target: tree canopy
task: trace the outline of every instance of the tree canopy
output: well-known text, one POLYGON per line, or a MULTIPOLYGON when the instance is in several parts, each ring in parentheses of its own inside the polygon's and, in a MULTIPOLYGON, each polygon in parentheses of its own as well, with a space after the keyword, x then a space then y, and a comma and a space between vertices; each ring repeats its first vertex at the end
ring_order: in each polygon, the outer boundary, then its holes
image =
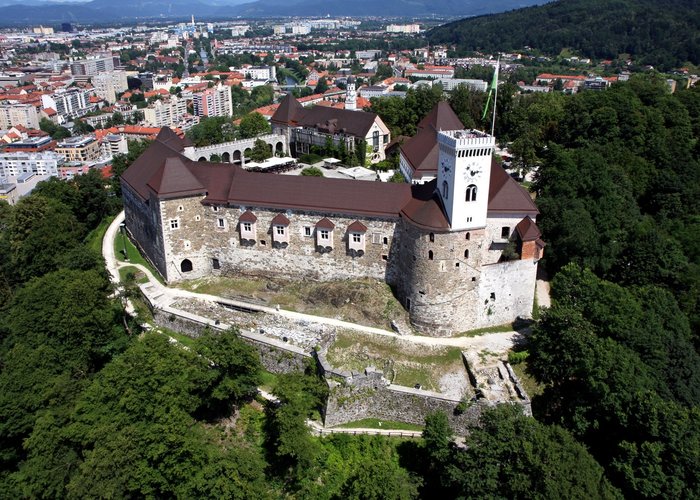
POLYGON ((696 13, 698 6, 696 0, 664 0, 660 1, 642 0, 560 0, 540 6, 525 8, 499 14, 464 19, 435 28, 428 35, 431 44, 444 43, 456 44, 460 51, 507 52, 529 47, 551 54, 559 54, 564 48, 569 48, 584 56, 611 59, 627 53, 640 62, 668 69, 690 62, 700 64, 700 21, 696 13))

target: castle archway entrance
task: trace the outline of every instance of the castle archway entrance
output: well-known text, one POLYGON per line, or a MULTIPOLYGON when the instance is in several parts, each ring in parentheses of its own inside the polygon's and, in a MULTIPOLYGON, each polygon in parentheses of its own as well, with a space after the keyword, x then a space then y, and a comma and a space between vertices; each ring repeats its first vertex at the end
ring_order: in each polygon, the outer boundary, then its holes
POLYGON ((180 268, 182 273, 190 272, 193 270, 193 266, 192 262, 188 259, 185 259, 181 261, 180 268))

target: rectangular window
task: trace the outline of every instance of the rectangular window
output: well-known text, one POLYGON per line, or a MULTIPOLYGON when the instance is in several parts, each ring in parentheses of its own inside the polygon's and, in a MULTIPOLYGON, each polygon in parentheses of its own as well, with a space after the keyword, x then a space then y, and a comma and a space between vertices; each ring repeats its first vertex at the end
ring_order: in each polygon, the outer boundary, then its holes
POLYGON ((212 260, 212 268, 216 270, 216 269, 220 269, 220 263, 218 259, 214 258, 212 260))
POLYGON ((170 228, 173 229, 178 229, 179 227, 179 220, 177 219, 174 219, 170 220, 170 228))
POLYGON ((307 226, 305 227, 304 228, 304 236, 309 237, 312 235, 312 228, 307 226))
POLYGON ((242 225, 244 233, 245 232, 252 232, 252 223, 246 222, 245 221, 242 225))
POLYGON ((372 236, 372 243, 375 244, 382 244, 382 235, 379 233, 373 233, 372 236))
POLYGON ((319 239, 324 240, 329 240, 329 230, 324 229, 320 229, 322 230, 319 230, 319 239))
POLYGON ((276 234, 279 236, 284 236, 285 232, 285 230, 284 226, 276 226, 276 234))
POLYGON ((508 239, 510 235, 510 227, 502 227, 501 236, 502 239, 508 239))
POLYGON ((217 206, 213 206, 211 207, 213 212, 217 212, 219 211, 219 207, 217 206))
POLYGON ((352 241, 356 243, 361 243, 362 238, 360 233, 353 233, 352 236, 352 241))
POLYGON ((225 228, 225 219, 221 218, 218 218, 217 221, 217 227, 220 228, 225 228))

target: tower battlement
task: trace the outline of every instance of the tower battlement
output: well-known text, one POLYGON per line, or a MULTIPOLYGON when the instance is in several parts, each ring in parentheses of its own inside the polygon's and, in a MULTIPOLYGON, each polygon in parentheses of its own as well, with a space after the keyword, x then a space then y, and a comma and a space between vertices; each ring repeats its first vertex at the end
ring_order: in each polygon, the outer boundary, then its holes
POLYGON ((495 145, 495 138, 492 136, 481 131, 473 130, 462 130, 440 131, 437 137, 440 144, 454 150, 485 148, 493 148, 495 145))

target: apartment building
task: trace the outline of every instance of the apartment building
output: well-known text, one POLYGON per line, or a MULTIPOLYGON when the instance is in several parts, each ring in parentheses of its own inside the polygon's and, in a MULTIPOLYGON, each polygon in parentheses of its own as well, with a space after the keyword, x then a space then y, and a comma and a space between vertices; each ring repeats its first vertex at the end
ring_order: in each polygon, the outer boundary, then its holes
POLYGON ((59 168, 64 164, 65 160, 63 156, 54 152, 48 151, 33 153, 14 152, 16 153, 0 153, 0 184, 8 182, 19 177, 24 174, 31 173, 38 175, 58 176, 59 168))
POLYGON ((18 125, 21 125, 27 128, 39 129, 39 116, 36 107, 31 104, 11 103, 0 105, 0 130, 6 130, 18 125))
POLYGON ((197 116, 232 116, 232 100, 230 87, 220 84, 216 86, 193 95, 194 114, 197 116))
POLYGON ((159 100, 150 105, 142 110, 144 114, 144 121, 148 126, 155 127, 167 127, 176 126, 187 112, 187 101, 174 96, 167 100, 159 100))
POLYGON ((86 136, 82 137, 70 137, 58 143, 55 151, 64 157, 67 162, 80 162, 85 163, 97 161, 101 155, 101 149, 99 144, 95 137, 91 136, 86 136))

